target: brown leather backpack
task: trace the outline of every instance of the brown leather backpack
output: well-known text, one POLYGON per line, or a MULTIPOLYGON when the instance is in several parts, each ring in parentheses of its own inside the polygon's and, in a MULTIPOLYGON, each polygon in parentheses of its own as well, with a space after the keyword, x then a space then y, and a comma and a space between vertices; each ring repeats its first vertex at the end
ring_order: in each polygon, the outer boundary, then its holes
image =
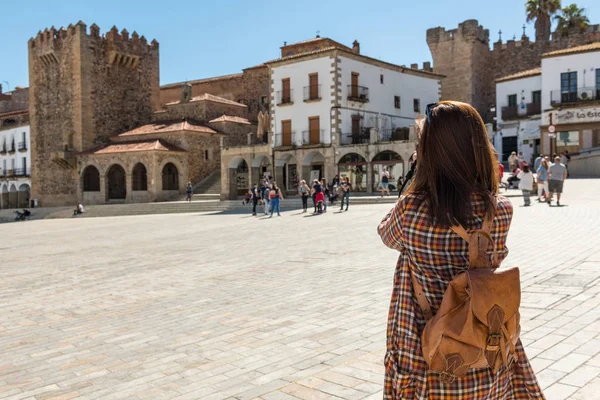
POLYGON ((498 270, 499 263, 495 245, 490 233, 493 220, 493 216, 486 218, 481 229, 470 234, 460 225, 450 228, 469 243, 469 269, 458 273, 449 284, 437 313, 432 317, 431 309, 421 286, 411 272, 414 293, 427 321, 425 328, 421 336, 422 352, 429 369, 439 373, 442 382, 451 383, 458 377, 464 377, 470 369, 490 367, 495 374, 503 365, 510 368, 515 359, 515 348, 520 332, 520 278, 518 268, 498 270), (486 251, 490 243, 493 248, 491 263, 486 251))

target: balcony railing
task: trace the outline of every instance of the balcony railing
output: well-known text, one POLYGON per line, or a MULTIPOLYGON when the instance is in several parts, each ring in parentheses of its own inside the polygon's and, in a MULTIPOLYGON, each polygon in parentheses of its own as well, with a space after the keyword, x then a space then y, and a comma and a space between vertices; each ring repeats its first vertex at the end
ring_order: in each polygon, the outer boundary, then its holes
POLYGON ((321 85, 312 85, 304 87, 304 97, 303 97, 305 102, 309 101, 313 101, 320 100, 321 98, 321 85))
POLYGON ((277 94, 277 104, 280 105, 293 104, 293 99, 294 95, 293 90, 288 90, 290 91, 278 91, 277 94))
POLYGON ((383 129, 378 132, 378 142, 382 142, 401 141, 405 142, 409 141, 410 132, 408 127, 402 127, 404 128, 399 128, 383 129))
POLYGON ((519 105, 504 106, 501 110, 502 112, 502 120, 508 120, 515 119, 526 116, 536 115, 541 113, 541 103, 528 103, 524 109, 519 105))
POLYGON ((369 89, 366 87, 354 85, 348 85, 348 100, 361 102, 365 102, 365 103, 369 101, 369 89))
POLYGON ((283 133, 274 133, 273 136, 274 147, 281 147, 294 146, 296 145, 295 141, 296 135, 295 131, 292 131, 284 144, 284 137, 283 133))
POLYGON ((27 142, 23 141, 24 142, 19 142, 18 145, 18 149, 19 151, 23 151, 27 150, 27 142))
POLYGON ((324 143, 323 139, 324 135, 324 129, 320 129, 318 130, 310 130, 304 131, 302 132, 301 143, 303 146, 310 145, 315 145, 322 144, 324 143), (318 138, 315 137, 318 135, 318 138))
POLYGON ((13 169, 13 175, 18 177, 29 176, 31 170, 24 168, 13 169))
POLYGON ((582 102, 589 101, 600 100, 600 91, 595 88, 591 87, 583 87, 576 90, 572 90, 567 92, 561 90, 557 90, 551 91, 550 95, 551 104, 553 105, 582 102))
POLYGON ((370 141, 370 128, 362 128, 358 131, 360 132, 348 133, 343 136, 347 139, 344 140, 344 144, 350 144, 354 145, 361 144, 368 144, 370 141))
POLYGON ((8 151, 10 153, 14 153, 16 152, 15 143, 13 142, 9 148, 8 151))

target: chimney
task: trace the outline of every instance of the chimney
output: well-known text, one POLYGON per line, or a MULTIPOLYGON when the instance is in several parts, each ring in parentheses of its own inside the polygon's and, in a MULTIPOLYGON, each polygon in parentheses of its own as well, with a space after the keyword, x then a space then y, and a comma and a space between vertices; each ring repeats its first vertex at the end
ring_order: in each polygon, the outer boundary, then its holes
POLYGON ((0 94, 2 94, 2 85, 0 82, 0 94))
POLYGON ((360 44, 356 39, 353 43, 353 46, 352 51, 357 54, 360 54, 360 44))
POLYGON ((429 62, 424 62, 423 65, 423 70, 432 72, 431 66, 431 63, 429 62))
POLYGON ((412 63, 410 67, 412 69, 418 69, 418 64, 416 63, 412 63))

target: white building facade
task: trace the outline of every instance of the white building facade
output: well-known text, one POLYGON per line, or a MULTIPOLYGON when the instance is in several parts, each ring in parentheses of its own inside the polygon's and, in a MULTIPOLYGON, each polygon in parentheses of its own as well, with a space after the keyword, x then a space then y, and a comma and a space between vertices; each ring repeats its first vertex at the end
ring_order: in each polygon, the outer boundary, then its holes
MULTIPOLYGON (((587 153, 594 151, 600 151, 600 42, 548 53, 542 56, 542 92, 543 124, 541 128, 542 144, 543 151, 552 154, 559 154, 566 151, 570 154, 587 153), (548 128, 552 124, 556 135, 549 134, 548 128)), ((581 171, 585 174, 593 172, 600 175, 600 171, 581 171)))
POLYGON ((409 159, 416 145, 410 128, 417 118, 422 117, 427 104, 439 101, 441 90, 441 76, 433 73, 427 64, 422 70, 395 65, 361 55, 358 43, 351 49, 328 39, 313 39, 314 45, 326 41, 323 46, 312 51, 281 51, 284 57, 265 63, 270 67, 271 81, 271 144, 275 179, 287 192, 296 192, 299 181, 326 178, 329 182, 336 175, 350 178, 355 191, 378 192, 382 168, 386 168, 391 172, 393 185, 405 174, 409 159))
POLYGON ((540 133, 542 102, 542 88, 541 67, 501 78, 496 81, 496 111, 497 131, 494 137, 494 145, 501 157, 501 161, 506 162, 512 152, 522 153, 526 161, 531 162, 535 155, 540 154, 540 133))
POLYGON ((28 124, 28 111, 20 111, 0 114, 0 209, 21 208, 30 206, 31 181, 30 176, 31 170, 30 135, 30 128, 28 124))

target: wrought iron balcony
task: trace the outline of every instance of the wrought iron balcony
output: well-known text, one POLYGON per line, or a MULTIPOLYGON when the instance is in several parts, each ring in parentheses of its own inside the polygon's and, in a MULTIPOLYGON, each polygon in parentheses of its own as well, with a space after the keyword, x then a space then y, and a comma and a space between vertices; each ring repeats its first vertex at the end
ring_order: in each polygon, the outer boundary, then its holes
POLYGON ((527 103, 525 108, 521 108, 521 105, 516 105, 506 106, 502 107, 501 112, 502 120, 508 120, 515 119, 526 116, 537 115, 541 113, 541 103, 527 103))
POLYGON ((18 145, 18 150, 21 151, 26 151, 27 149, 27 142, 23 141, 24 142, 19 142, 18 145))
POLYGON ((280 105, 293 104, 293 100, 294 94, 292 89, 288 90, 290 91, 278 91, 277 94, 277 105, 280 105))
POLYGON ((591 87, 583 87, 575 89, 569 91, 557 90, 551 91, 550 95, 550 99, 551 105, 555 105, 573 103, 583 102, 588 101, 600 100, 600 91, 595 88, 591 87))
POLYGON ((274 148, 283 147, 295 146, 296 131, 290 131, 292 132, 285 135, 282 133, 275 133, 273 134, 273 138, 274 148))
POLYGON ((379 130, 377 140, 378 138, 378 142, 393 142, 391 141, 400 142, 409 142, 410 131, 408 127, 403 127, 401 128, 397 128, 385 129, 379 130))
POLYGON ((318 130, 307 130, 302 132, 301 140, 301 144, 304 146, 309 145, 314 145, 323 144, 324 142, 324 134, 325 130, 324 129, 320 129, 318 130), (318 134, 318 140, 316 137, 318 134))
POLYGON ((366 87, 355 85, 348 85, 348 94, 347 98, 352 101, 363 102, 365 103, 369 101, 369 89, 366 87))
POLYGON ((17 177, 20 177, 29 176, 30 172, 31 171, 25 168, 18 168, 13 170, 13 175, 17 177))
POLYGON ((321 85, 312 85, 304 87, 304 100, 305 102, 309 101, 313 101, 320 100, 321 98, 321 85))
POLYGON ((358 132, 354 132, 343 135, 345 139, 343 144, 350 144, 354 145, 361 144, 368 144, 370 141, 370 128, 361 128, 358 132))

